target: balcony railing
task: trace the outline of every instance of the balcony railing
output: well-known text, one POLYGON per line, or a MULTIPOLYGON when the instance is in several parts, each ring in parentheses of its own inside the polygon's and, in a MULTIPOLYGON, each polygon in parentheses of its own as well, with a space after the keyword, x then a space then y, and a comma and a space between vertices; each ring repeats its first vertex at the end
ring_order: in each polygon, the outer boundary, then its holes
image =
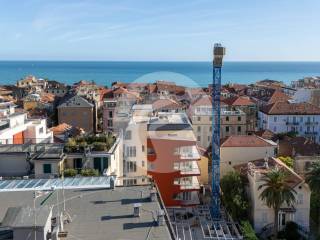
POLYGON ((197 177, 193 176, 195 177, 190 177, 186 179, 187 178, 181 179, 183 178, 176 179, 174 182, 175 185, 179 185, 181 190, 185 190, 200 189, 200 185, 197 177))
POLYGON ((304 123, 307 125, 316 125, 319 123, 315 121, 308 121, 304 123))
POLYGON ((317 135, 317 132, 315 131, 305 131, 305 135, 317 135))
POLYGON ((287 121, 286 124, 287 125, 292 125, 296 126, 299 125, 299 122, 291 122, 287 121))
POLYGON ((174 169, 180 171, 181 174, 184 175, 200 175, 200 170, 197 162, 192 162, 188 164, 180 164, 178 163, 175 167, 174 165, 174 169))
POLYGON ((181 151, 176 154, 179 155, 180 155, 180 159, 184 160, 189 159, 200 159, 200 155, 196 146, 192 146, 187 150, 189 151, 181 151))

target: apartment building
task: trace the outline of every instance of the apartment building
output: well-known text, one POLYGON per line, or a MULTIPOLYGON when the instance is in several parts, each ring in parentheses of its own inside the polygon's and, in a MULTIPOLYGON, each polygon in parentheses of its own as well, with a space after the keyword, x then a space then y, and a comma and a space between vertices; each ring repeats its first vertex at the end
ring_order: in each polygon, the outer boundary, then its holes
POLYGON ((117 87, 105 93, 103 102, 103 130, 106 132, 117 132, 122 131, 127 127, 130 117, 129 115, 133 105, 137 103, 141 100, 139 93, 130 91, 123 87, 117 87))
POLYGON ((274 142, 270 140, 264 139, 255 135, 245 135, 243 136, 230 136, 226 138, 221 141, 220 152, 221 156, 220 167, 220 175, 223 176, 229 172, 234 170, 234 166, 241 164, 244 164, 257 159, 262 159, 266 157, 275 157, 277 154, 277 149, 278 145, 274 142))
POLYGON ((166 206, 188 206, 200 204, 198 195, 200 187, 198 177, 201 173, 197 162, 201 159, 197 146, 197 142, 190 122, 185 113, 158 113, 159 116, 151 117, 147 125, 147 147, 148 173, 154 180, 158 186, 166 206))
POLYGON ((248 162, 249 163, 236 166, 235 168, 243 174, 247 176, 249 184, 248 194, 251 207, 251 219, 253 223, 254 230, 258 233, 263 234, 264 231, 268 231, 274 222, 274 210, 268 207, 260 198, 261 190, 258 189, 263 182, 263 175, 275 168, 281 169, 287 173, 291 186, 296 192, 296 201, 293 205, 289 206, 286 203, 282 205, 279 211, 279 220, 278 225, 280 230, 284 229, 287 222, 292 221, 296 222, 304 232, 309 232, 310 198, 311 192, 308 186, 304 181, 305 180, 279 160, 275 158, 267 158, 248 162))
POLYGON ((46 119, 33 119, 27 117, 27 112, 20 110, 21 111, 16 110, 16 105, 11 102, 0 102, 0 144, 12 144, 35 143, 47 142, 48 143, 53 142, 53 135, 51 131, 47 128, 46 119))
POLYGON ((81 96, 75 95, 64 102, 57 107, 58 111, 58 120, 59 124, 65 123, 75 127, 83 128, 86 132, 90 133, 94 132, 95 128, 95 109, 94 105, 81 96))
POLYGON ((267 129, 275 133, 279 133, 294 132, 299 136, 303 136, 312 140, 318 143, 320 142, 320 108, 308 103, 299 103, 279 102, 275 102, 277 103, 270 104, 260 109, 259 114, 259 129, 267 129))
POLYGON ((152 105, 147 104, 141 105, 135 104, 132 109, 132 115, 129 122, 127 127, 124 132, 124 171, 126 179, 124 183, 126 185, 139 185, 148 184, 147 162, 147 133, 148 135, 147 127, 150 117, 152 117, 153 113, 152 105))
POLYGON ((249 97, 245 96, 237 96, 239 97, 234 97, 228 98, 222 101, 229 105, 229 107, 241 110, 242 111, 246 114, 246 129, 248 133, 252 133, 257 130, 258 107, 256 103, 252 101, 249 97))
POLYGON ((221 130, 220 137, 223 138, 234 135, 246 135, 247 133, 247 128, 246 113, 239 109, 233 109, 221 107, 221 123, 220 121, 221 130))
MULTIPOLYGON (((212 106, 211 97, 205 95, 191 103, 190 107, 188 110, 188 114, 191 121, 194 133, 196 136, 198 145, 204 148, 208 148, 211 144, 212 132, 212 106)), ((220 119, 221 127, 220 134, 221 138, 233 135, 247 135, 247 125, 246 114, 242 110, 235 108, 229 107, 226 103, 221 102, 221 112, 220 119)))

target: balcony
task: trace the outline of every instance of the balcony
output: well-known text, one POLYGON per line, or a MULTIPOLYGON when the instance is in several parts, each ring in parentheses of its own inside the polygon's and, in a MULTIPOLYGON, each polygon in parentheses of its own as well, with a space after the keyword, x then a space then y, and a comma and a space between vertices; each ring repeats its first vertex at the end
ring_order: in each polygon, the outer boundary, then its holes
POLYGON ((317 132, 315 131, 305 131, 305 135, 311 136, 316 135, 317 135, 317 132))
POLYGON ((180 174, 183 175, 200 175, 200 170, 197 162, 193 161, 194 162, 182 163, 175 163, 174 165, 174 169, 180 171, 180 174))
POLYGON ((180 190, 198 190, 200 189, 200 185, 197 177, 195 176, 191 176, 193 177, 189 177, 179 178, 175 180, 174 181, 174 185, 178 185, 180 186, 180 190))
POLYGON ((181 160, 196 159, 200 159, 200 155, 196 146, 189 146, 187 147, 179 147, 181 148, 177 151, 176 155, 179 155, 181 160))
POLYGON ((181 204, 184 205, 196 205, 200 204, 199 195, 200 194, 196 191, 191 191, 193 192, 187 192, 179 193, 175 199, 181 201, 181 204))
POLYGON ((295 126, 299 125, 299 122, 294 122, 286 121, 286 125, 295 126))
POLYGON ((318 125, 318 122, 312 121, 314 122, 310 121, 305 122, 306 125, 318 125))

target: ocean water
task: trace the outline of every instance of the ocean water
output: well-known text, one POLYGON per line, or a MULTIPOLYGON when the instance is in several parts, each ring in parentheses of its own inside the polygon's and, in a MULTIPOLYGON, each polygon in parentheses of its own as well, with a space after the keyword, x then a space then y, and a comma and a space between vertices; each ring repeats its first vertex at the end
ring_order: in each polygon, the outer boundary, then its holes
MULTIPOLYGON (((55 80, 70 84, 80 80, 93 80, 98 84, 105 86, 109 86, 113 81, 132 82, 152 82, 159 80, 173 81, 180 85, 189 86, 206 86, 212 82, 212 68, 210 62, 119 62, 69 61, 0 61, 0 84, 13 84, 18 80, 29 74, 35 75, 40 78, 47 78, 51 80, 55 80)), ((241 83, 248 84, 259 80, 268 79, 279 80, 288 84, 294 80, 309 76, 320 76, 320 62, 225 62, 222 72, 222 83, 241 83)))

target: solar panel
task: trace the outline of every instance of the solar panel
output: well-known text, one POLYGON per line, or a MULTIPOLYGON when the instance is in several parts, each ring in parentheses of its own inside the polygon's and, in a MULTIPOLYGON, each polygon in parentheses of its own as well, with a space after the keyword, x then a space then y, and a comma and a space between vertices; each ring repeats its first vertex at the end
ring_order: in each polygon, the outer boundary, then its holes
POLYGON ((65 178, 64 181, 61 179, 41 179, 19 180, 4 180, 0 181, 0 192, 17 191, 22 191, 43 190, 62 189, 62 187, 66 189, 94 188, 110 188, 110 176, 103 176, 99 177, 85 177, 69 178, 65 178))

